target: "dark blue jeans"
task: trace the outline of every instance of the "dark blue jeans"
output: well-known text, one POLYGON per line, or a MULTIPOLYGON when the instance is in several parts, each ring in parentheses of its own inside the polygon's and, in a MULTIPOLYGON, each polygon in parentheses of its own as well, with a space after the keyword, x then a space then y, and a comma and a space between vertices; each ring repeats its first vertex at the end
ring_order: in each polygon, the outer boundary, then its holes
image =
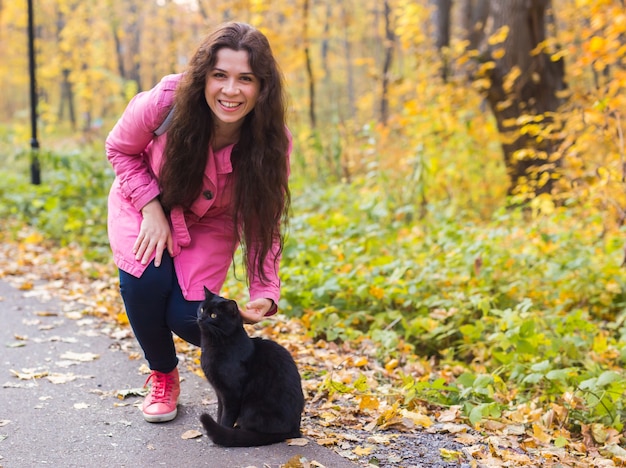
POLYGON ((172 332, 196 346, 200 346, 200 333, 196 318, 200 301, 187 301, 183 296, 175 272, 172 258, 165 251, 160 267, 155 267, 153 261, 141 277, 137 278, 121 270, 119 271, 120 281, 120 290, 131 326, 149 364, 150 369, 166 373, 172 371, 178 364, 172 332))

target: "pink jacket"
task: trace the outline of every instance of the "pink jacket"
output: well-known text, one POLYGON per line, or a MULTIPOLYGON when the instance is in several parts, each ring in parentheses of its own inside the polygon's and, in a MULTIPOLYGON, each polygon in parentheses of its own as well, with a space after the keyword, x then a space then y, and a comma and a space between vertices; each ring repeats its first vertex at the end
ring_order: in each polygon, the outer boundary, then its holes
MULTIPOLYGON (((137 94, 130 102, 125 111, 106 139, 106 152, 116 174, 108 199, 108 234, 116 265, 122 270, 137 277, 141 276, 147 266, 135 260, 132 250, 142 221, 141 208, 160 194, 157 179, 162 160, 167 133, 156 137, 153 133, 161 124, 173 102, 175 89, 181 78, 179 74, 166 76, 151 90, 137 94)), ((230 157, 233 144, 216 152, 209 148, 208 162, 205 170, 202 193, 188 210, 175 209, 169 214, 174 246, 174 266, 183 295, 188 300, 204 300, 203 285, 215 293, 219 293, 227 275, 236 247, 233 236, 233 221, 230 210, 233 181, 230 157)), ((261 298, 272 299, 277 305, 280 295, 280 282, 278 276, 278 265, 280 261, 277 243, 268 256, 263 268, 269 281, 263 284, 255 268, 249 268, 250 300, 261 298)), ((269 313, 276 312, 276 306, 269 313)))

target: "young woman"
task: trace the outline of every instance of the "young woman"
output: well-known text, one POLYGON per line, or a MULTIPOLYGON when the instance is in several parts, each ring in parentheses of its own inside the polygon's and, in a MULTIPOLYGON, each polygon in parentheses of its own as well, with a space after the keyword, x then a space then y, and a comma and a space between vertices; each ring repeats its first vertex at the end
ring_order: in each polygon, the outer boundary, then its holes
POLYGON ((148 422, 170 421, 176 417, 178 396, 180 392, 176 353, 172 333, 195 345, 200 345, 200 333, 196 321, 198 304, 204 297, 204 286, 216 294, 221 290, 238 244, 242 245, 246 263, 250 300, 241 311, 244 320, 251 323, 276 313, 280 286, 278 270, 283 240, 281 229, 285 222, 289 205, 288 173, 291 142, 285 123, 285 102, 281 75, 267 39, 261 32, 244 23, 225 23, 207 36, 195 53, 185 73, 165 76, 157 86, 134 97, 106 140, 106 153, 117 175, 109 196, 108 232, 115 262, 119 269, 120 289, 131 326, 151 369, 150 388, 141 408, 148 422), (155 132, 167 118, 166 133, 155 132))

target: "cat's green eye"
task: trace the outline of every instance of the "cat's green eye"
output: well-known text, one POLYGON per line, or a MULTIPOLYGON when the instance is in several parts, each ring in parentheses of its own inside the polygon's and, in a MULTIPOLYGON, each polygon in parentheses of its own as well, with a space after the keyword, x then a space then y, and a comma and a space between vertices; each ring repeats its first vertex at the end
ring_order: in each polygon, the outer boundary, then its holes
POLYGON ((212 313, 211 315, 210 313, 210 317, 213 319, 217 318, 217 314, 216 313, 212 313))

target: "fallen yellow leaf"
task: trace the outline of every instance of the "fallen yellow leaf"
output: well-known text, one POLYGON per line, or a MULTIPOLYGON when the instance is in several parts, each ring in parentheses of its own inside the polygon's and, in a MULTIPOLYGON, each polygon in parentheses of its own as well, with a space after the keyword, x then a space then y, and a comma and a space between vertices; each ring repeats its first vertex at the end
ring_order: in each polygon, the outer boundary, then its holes
POLYGON ((36 232, 33 232, 24 238, 23 241, 26 244, 37 244, 42 242, 43 241, 43 237, 40 233, 36 232))
POLYGON ((46 376, 46 377, 51 383, 56 384, 64 384, 70 382, 71 382, 77 379, 77 376, 71 373, 66 374, 58 373, 53 373, 46 376))
POLYGON ((50 373, 46 370, 41 370, 41 371, 33 369, 24 369, 20 372, 12 369, 9 371, 14 375, 21 380, 29 380, 33 379, 42 378, 48 375, 50 373))
POLYGON ((372 435, 367 438, 367 442, 374 444, 385 445, 389 445, 391 442, 391 437, 392 436, 388 435, 376 434, 378 435, 372 435))
POLYGON ((399 362, 396 358, 392 359, 385 365, 385 369, 389 372, 391 373, 394 369, 398 367, 399 363, 399 362))
POLYGON ((416 413, 408 410, 403 410, 402 412, 403 416, 409 419, 415 423, 415 424, 420 425, 424 427, 430 427, 434 422, 427 416, 420 413, 416 413))
POLYGON ((542 443, 546 444, 550 443, 551 439, 551 436, 547 433, 546 433, 541 425, 537 424, 533 424, 533 435, 536 439, 542 443))
POLYGON ((361 456, 368 455, 373 451, 373 447, 365 447, 359 446, 352 450, 357 455, 361 456))
POLYGON ((123 400, 129 397, 140 396, 145 396, 148 392, 147 388, 143 387, 139 387, 141 388, 134 388, 118 390, 116 393, 116 395, 118 399, 123 400))
POLYGON ((454 440, 462 444, 467 445, 471 445, 476 444, 482 440, 478 436, 468 433, 461 433, 454 438, 454 440))
POLYGON ((440 454, 444 460, 453 461, 459 460, 463 458, 463 454, 461 452, 444 448, 440 448, 440 454))
POLYGON ((375 397, 368 395, 362 395, 359 400, 359 408, 361 411, 378 409, 380 404, 379 400, 375 397))
POLYGON ((35 313, 37 314, 35 315, 42 317, 53 317, 58 316, 58 314, 53 312, 45 311, 39 311, 35 313))
POLYGON ((335 445, 338 441, 339 440, 335 437, 325 437, 317 439, 316 438, 316 443, 319 445, 325 446, 330 445, 335 445))
POLYGON ((124 312, 120 312, 116 314, 116 322, 121 325, 128 325, 129 323, 128 317, 126 313, 124 312))
MULTIPOLYGON (((316 462, 310 462, 304 457, 300 455, 296 455, 289 459, 284 465, 280 465, 284 468, 308 468, 313 467, 324 468, 324 466, 316 462)), ((251 466, 245 468, 257 468, 252 466, 251 466)))
POLYGON ((192 372, 203 379, 205 378, 205 374, 204 373, 200 367, 194 367, 192 370, 192 372))
POLYGON ((367 365, 369 361, 368 361, 367 357, 361 357, 355 361, 354 364, 355 367, 362 367, 367 365))
POLYGON ((74 361, 85 362, 89 362, 99 358, 98 354, 88 352, 84 353, 78 353, 69 351, 61 355, 61 358, 74 361))
POLYGON ((289 439, 286 441, 288 446, 305 446, 309 443, 308 439, 301 437, 297 438, 289 439))
POLYGON ((202 433, 197 430, 186 430, 181 436, 181 438, 185 440, 192 439, 200 437, 202 437, 202 433))

